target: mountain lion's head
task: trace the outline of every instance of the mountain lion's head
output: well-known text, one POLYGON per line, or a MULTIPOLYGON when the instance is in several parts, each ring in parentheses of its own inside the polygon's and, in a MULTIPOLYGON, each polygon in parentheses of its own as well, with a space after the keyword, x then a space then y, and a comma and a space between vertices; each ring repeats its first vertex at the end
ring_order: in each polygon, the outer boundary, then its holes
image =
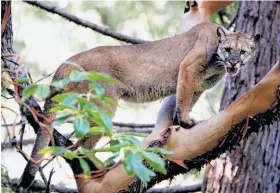
POLYGON ((217 27, 217 32, 219 44, 217 52, 220 58, 224 61, 226 70, 230 75, 236 75, 242 67, 246 66, 247 62, 249 61, 252 56, 253 51, 255 50, 256 44, 259 40, 260 38, 260 34, 256 34, 250 38, 248 38, 243 34, 236 33, 226 34, 224 30, 220 27, 217 27))

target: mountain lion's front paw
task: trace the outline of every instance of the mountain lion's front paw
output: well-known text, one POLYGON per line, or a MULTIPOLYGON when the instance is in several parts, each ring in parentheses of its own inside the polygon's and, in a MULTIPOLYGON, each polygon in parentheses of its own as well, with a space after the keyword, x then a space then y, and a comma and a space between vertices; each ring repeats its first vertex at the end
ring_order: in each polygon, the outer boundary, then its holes
POLYGON ((179 125, 184 128, 187 129, 189 129, 198 124, 199 122, 194 119, 190 119, 186 121, 179 120, 179 125))

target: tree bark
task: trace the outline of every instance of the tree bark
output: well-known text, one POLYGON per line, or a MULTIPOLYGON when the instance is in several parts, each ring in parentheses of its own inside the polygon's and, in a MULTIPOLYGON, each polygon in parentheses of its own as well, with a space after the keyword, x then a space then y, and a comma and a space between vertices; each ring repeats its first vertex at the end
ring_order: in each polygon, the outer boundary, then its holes
MULTIPOLYGON (((13 33, 12 22, 11 1, 1 1, 1 53, 1 59, 4 65, 4 68, 14 71, 20 67, 16 52, 13 46, 13 33), (7 16, 5 19, 5 14, 7 16)), ((36 172, 39 168, 39 166, 29 161, 24 171, 23 175, 21 179, 21 186, 26 188, 31 184, 35 177, 36 172)), ((33 128, 36 133, 40 132, 44 132, 44 129, 40 127, 36 120, 34 118, 29 110, 23 106, 20 106, 21 117, 26 117, 27 120, 33 128)), ((68 140, 56 130, 54 130, 53 134, 56 146, 69 146, 73 143, 68 140)), ((9 76, 13 82, 16 78, 25 78, 29 78, 28 73, 24 67, 19 70, 18 77, 13 72, 9 72, 9 76)), ((42 110, 36 100, 32 97, 31 97, 25 101, 28 106, 35 109, 38 113, 42 114, 42 110)), ((33 153, 31 157, 36 160, 40 159, 42 155, 37 155, 33 153)), ((20 84, 25 87, 30 86, 30 82, 25 82, 20 84)), ((19 87, 18 92, 19 97, 21 97, 23 88, 19 87)), ((14 91, 10 91, 12 95, 16 95, 14 91)), ((41 121, 40 118, 41 117, 37 118, 41 121)), ((38 150, 35 150, 36 153, 38 150)))
MULTIPOLYGON (((204 192, 234 192, 239 193, 243 192, 250 193, 278 193, 280 188, 280 122, 276 122, 275 124, 257 135, 253 135, 241 143, 241 146, 237 148, 234 152, 224 156, 212 162, 211 166, 207 167, 203 187, 204 192)), ((241 72, 237 77, 227 77, 221 104, 221 109, 225 109, 230 104, 238 97, 245 93, 249 88, 253 86, 270 70, 272 66, 280 57, 280 2, 275 1, 271 2, 257 1, 252 2, 245 1, 240 2, 236 22, 236 31, 251 35, 258 33, 262 34, 262 38, 258 49, 255 56, 248 67, 241 72)))

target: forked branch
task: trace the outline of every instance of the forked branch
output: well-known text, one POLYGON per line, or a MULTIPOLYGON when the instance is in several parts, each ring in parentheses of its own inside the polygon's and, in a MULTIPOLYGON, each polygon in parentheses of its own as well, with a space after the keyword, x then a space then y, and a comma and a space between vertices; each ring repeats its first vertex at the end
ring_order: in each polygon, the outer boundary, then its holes
POLYGON ((134 177, 127 175, 122 164, 116 166, 101 178, 88 180, 80 178, 76 179, 79 191, 83 193, 94 192, 116 192, 124 190, 131 192, 142 192, 156 183, 163 180, 188 171, 192 169, 200 169, 204 164, 217 157, 222 153, 235 147, 243 138, 247 138, 250 133, 259 131, 263 126, 271 124, 280 118, 279 90, 280 80, 279 60, 272 70, 264 77, 262 81, 241 97, 239 98, 227 108, 208 120, 188 130, 179 127, 173 126, 161 132, 154 132, 141 144, 145 147, 151 146, 163 147, 173 152, 173 154, 165 157, 167 170, 167 175, 157 173, 157 176, 149 182, 148 187, 144 187, 142 183, 134 177), (171 160, 181 160, 186 166, 185 168, 176 164, 171 160))

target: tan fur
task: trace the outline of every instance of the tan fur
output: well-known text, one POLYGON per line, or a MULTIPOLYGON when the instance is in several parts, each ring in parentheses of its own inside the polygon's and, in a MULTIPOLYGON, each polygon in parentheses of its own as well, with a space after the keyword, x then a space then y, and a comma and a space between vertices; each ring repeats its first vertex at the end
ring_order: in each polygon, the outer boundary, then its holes
MULTIPOLYGON (((116 100, 122 99, 133 102, 147 102, 156 100, 176 93, 177 97, 177 105, 180 112, 180 119, 183 121, 188 121, 190 108, 201 93, 208 87, 205 83, 210 76, 209 72, 218 72, 212 68, 207 68, 208 63, 218 46, 216 31, 216 25, 208 23, 203 23, 194 27, 187 32, 174 37, 150 43, 137 45, 109 46, 95 48, 78 54, 67 60, 80 64, 86 71, 95 71, 107 74, 120 81, 118 85, 103 84, 106 90, 106 95, 116 100)), ((59 80, 68 76, 75 67, 64 64, 59 67, 54 76, 54 80, 59 80)), ((69 85, 66 89, 67 91, 71 90, 80 93, 86 93, 88 88, 87 81, 82 82, 69 85)), ((92 136, 82 142, 82 145, 87 148, 93 148, 100 137, 98 136, 92 136)), ((47 111, 54 104, 47 98, 45 105, 45 113, 49 116, 55 116, 47 111)), ((49 136, 44 136, 44 139, 41 143, 41 148, 49 143, 49 136)), ((53 89, 51 96, 56 95, 53 89)))
MULTIPOLYGON (((194 85, 203 85, 202 81, 206 75, 205 66, 210 59, 212 55, 216 50, 218 45, 216 31, 217 27, 213 24, 200 24, 189 31, 171 38, 144 44, 137 45, 109 46, 95 48, 78 54, 67 60, 77 63, 87 71, 95 71, 105 73, 118 80, 120 83, 116 85, 107 84, 103 84, 106 90, 106 95, 116 100, 121 99, 132 102, 147 102, 157 100, 166 96, 177 93, 178 97, 178 107, 182 113, 182 120, 186 121, 189 119, 188 115, 189 109, 193 99, 194 91, 201 91, 194 85)), ((75 67, 63 63, 56 72, 53 79, 58 80, 62 79, 68 76, 75 67)), ((86 80, 75 84, 70 84, 66 90, 70 90, 80 93, 85 93, 89 90, 86 80)), ((92 148, 96 142, 96 136, 94 136, 95 140, 89 139, 85 140, 83 146, 87 148, 92 148)), ((53 116, 52 114, 48 114, 48 110, 52 105, 51 99, 47 99, 45 105, 46 114, 53 116)))
MULTIPOLYGON (((197 6, 190 6, 195 2, 192 0, 187 2, 189 6, 189 9, 185 15, 184 19, 181 26, 181 32, 186 32, 194 26, 201 23, 210 23, 210 19, 212 15, 218 12, 218 11, 231 4, 234 1, 196 1, 197 6)), ((157 132, 170 126, 174 123, 173 120, 176 116, 176 96, 172 95, 165 98, 158 114, 156 123, 153 131, 157 132)), ((219 80, 225 72, 223 68, 208 68, 207 74, 209 74, 208 79, 212 79, 209 77, 215 74, 215 73, 220 75, 214 77, 219 80)), ((213 85, 203 89, 200 89, 200 91, 195 91, 193 98, 192 105, 188 108, 192 108, 204 90, 211 87, 216 84, 214 82, 213 85)), ((202 81, 206 82, 206 78, 202 81)), ((185 112, 188 113, 190 112, 185 112)))
MULTIPOLYGON (((187 31, 193 27, 194 26, 200 23, 210 23, 210 19, 212 15, 216 13, 220 10, 231 4, 233 1, 228 0, 224 1, 213 1, 199 0, 195 2, 197 2, 197 6, 194 7, 190 6, 190 9, 185 15, 183 22, 181 26, 181 32, 183 32, 187 31)), ((192 0, 190 1, 188 1, 190 5, 195 1, 192 0)))

